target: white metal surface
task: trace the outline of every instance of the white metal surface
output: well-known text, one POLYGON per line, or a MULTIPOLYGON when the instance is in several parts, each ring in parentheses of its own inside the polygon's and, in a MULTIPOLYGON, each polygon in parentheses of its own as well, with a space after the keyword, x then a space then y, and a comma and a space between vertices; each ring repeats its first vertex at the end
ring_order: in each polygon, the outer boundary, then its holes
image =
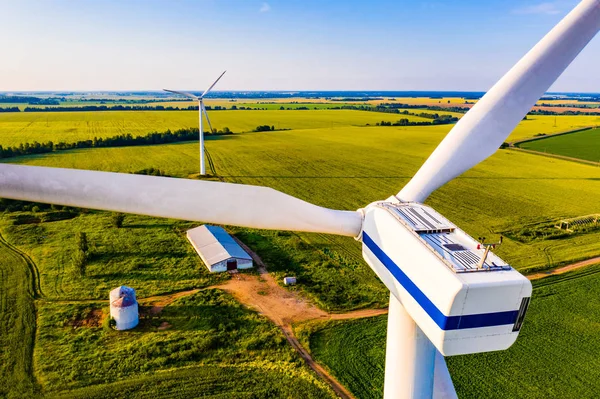
POLYGON ((226 69, 214 82, 209 88, 204 91, 200 97, 201 98, 202 98, 213 88, 226 72, 226 69))
POLYGON ((224 262, 231 259, 236 259, 243 267, 239 268, 252 267, 252 257, 245 251, 240 246, 224 229, 218 226, 211 226, 203 225, 186 231, 186 236, 196 251, 210 271, 221 271, 219 270, 213 270, 213 266, 224 262))
POLYGON ((443 355, 438 351, 436 350, 434 372, 434 384, 433 399, 457 399, 458 397, 443 355))
POLYGON ((110 291, 109 295, 110 301, 110 315, 116 321, 116 330, 125 330, 133 328, 137 326, 139 322, 138 304, 136 298, 135 289, 125 286, 120 286, 110 291))
POLYGON ((479 163, 493 154, 537 101, 595 35, 600 28, 600 0, 584 0, 570 13, 531 50, 479 100, 467 114, 463 116, 431 155, 413 178, 397 195, 400 200, 423 202, 431 192, 479 163))
POLYGON ((390 295, 387 332, 384 392, 384 399, 432 399, 434 380, 434 368, 436 352, 435 348, 419 327, 394 295, 390 295))
POLYGON ((204 148, 204 135, 202 111, 203 107, 203 102, 201 98, 198 100, 199 114, 199 148, 200 170, 200 175, 202 176, 206 175, 205 163, 204 148))
MULTIPOLYGON (((519 332, 515 327, 523 299, 531 296, 531 282, 512 268, 465 273, 455 264, 449 254, 443 255, 422 237, 432 235, 427 233, 417 233, 402 222, 389 204, 375 203, 365 209, 362 237, 364 258, 390 291, 402 304, 421 329, 443 355, 454 355, 506 349, 515 342, 519 332)), ((456 227, 452 233, 442 233, 452 237, 462 234, 465 245, 476 246, 475 241, 456 227)), ((430 208, 420 205, 431 214, 443 218, 430 208)))
POLYGON ((334 210, 317 206, 267 187, 140 175, 55 168, 0 164, 0 197, 14 199, 153 216, 266 229, 303 231, 335 234, 356 237, 361 229, 362 217, 359 212, 334 210))
POLYGON ((198 100, 198 97, 190 93, 179 91, 172 90, 168 89, 163 89, 163 90, 171 93, 183 95, 183 96, 191 98, 195 100, 198 100))
POLYGON ((139 315, 138 302, 126 307, 122 307, 114 306, 112 302, 110 308, 110 313, 111 317, 115 320, 116 326, 115 325, 116 330, 126 330, 131 329, 135 327, 139 324, 139 315))
POLYGON ((201 100, 200 104, 203 112, 206 118, 207 122, 209 126, 209 130, 212 134, 213 130, 208 114, 206 109, 202 101, 201 100))

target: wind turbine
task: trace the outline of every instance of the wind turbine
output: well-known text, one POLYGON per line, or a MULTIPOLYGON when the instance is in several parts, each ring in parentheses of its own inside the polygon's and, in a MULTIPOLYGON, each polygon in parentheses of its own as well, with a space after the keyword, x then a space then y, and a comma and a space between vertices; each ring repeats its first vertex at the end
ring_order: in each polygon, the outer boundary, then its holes
POLYGON ((422 204, 430 193, 492 155, 531 108, 600 29, 600 0, 583 0, 503 77, 487 93, 454 127, 403 189, 386 200, 373 202, 356 211, 334 210, 320 207, 266 187, 116 173, 2 164, 0 168, 0 197, 154 216, 258 228, 327 233, 354 237, 362 242, 364 258, 390 291, 384 395, 385 399, 412 398, 455 398, 456 394, 443 356, 506 349, 516 340, 531 296, 531 285, 526 278, 434 210, 422 204))
POLYGON ((193 94, 186 92, 178 91, 167 89, 163 89, 164 91, 182 95, 195 100, 198 102, 199 110, 199 125, 200 167, 200 175, 202 176, 206 174, 205 164, 204 149, 203 122, 202 114, 204 114, 208 123, 211 133, 213 132, 212 126, 209 119, 208 114, 204 105, 203 100, 204 96, 212 89, 226 72, 225 70, 214 82, 211 86, 202 93, 199 97, 193 94))

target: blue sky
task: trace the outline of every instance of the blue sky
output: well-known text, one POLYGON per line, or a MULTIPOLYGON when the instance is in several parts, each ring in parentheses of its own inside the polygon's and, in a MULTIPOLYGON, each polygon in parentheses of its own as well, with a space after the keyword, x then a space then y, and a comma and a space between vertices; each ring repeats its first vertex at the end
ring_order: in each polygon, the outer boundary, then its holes
MULTIPOLYGON (((224 90, 486 90, 566 14, 578 0, 537 1, 523 0, 386 1, 282 0, 261 1, 245 0, 130 0, 126 1, 0 0, 0 23, 4 38, 0 42, 0 91, 21 90, 147 90, 167 87, 200 91, 224 69, 229 71, 215 89, 224 90)), ((554 91, 600 92, 600 76, 597 72, 600 59, 600 38, 596 38, 553 86, 554 91)))

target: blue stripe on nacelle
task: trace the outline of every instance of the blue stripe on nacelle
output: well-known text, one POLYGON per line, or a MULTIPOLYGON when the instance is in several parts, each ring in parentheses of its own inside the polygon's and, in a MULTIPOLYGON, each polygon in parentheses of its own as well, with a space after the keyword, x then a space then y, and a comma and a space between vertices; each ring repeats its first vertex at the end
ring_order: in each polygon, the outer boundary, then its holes
POLYGON ((419 288, 369 236, 365 231, 362 235, 363 242, 367 247, 390 272, 403 287, 416 301, 438 326, 443 330, 452 330, 476 328, 496 326, 513 324, 517 321, 518 310, 492 313, 487 313, 456 316, 445 316, 435 305, 419 288))

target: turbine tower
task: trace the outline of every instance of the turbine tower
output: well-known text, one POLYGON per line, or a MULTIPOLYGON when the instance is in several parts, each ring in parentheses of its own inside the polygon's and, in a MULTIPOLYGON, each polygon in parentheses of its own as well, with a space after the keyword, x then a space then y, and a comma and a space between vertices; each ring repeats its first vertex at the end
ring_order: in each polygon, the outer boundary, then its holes
POLYGON ((517 339, 532 292, 530 281, 433 209, 422 204, 431 192, 473 167, 494 153, 531 108, 600 29, 600 0, 583 0, 475 104, 454 127, 403 189, 386 200, 373 202, 356 211, 341 211, 319 207, 270 188, 226 183, 105 172, 0 164, 0 197, 154 216, 258 228, 335 234, 354 237, 361 241, 365 260, 390 291, 384 399, 421 398, 455 398, 456 394, 443 356, 483 352, 507 349, 517 339))
POLYGON ((214 82, 211 86, 202 93, 199 97, 190 93, 166 89, 163 89, 164 91, 182 95, 195 100, 198 102, 199 112, 199 135, 200 169, 200 175, 202 176, 206 175, 204 149, 203 122, 203 114, 204 114, 208 123, 211 134, 213 131, 212 126, 209 119, 208 114, 204 105, 203 100, 204 96, 213 88, 225 73, 225 70, 214 82))

